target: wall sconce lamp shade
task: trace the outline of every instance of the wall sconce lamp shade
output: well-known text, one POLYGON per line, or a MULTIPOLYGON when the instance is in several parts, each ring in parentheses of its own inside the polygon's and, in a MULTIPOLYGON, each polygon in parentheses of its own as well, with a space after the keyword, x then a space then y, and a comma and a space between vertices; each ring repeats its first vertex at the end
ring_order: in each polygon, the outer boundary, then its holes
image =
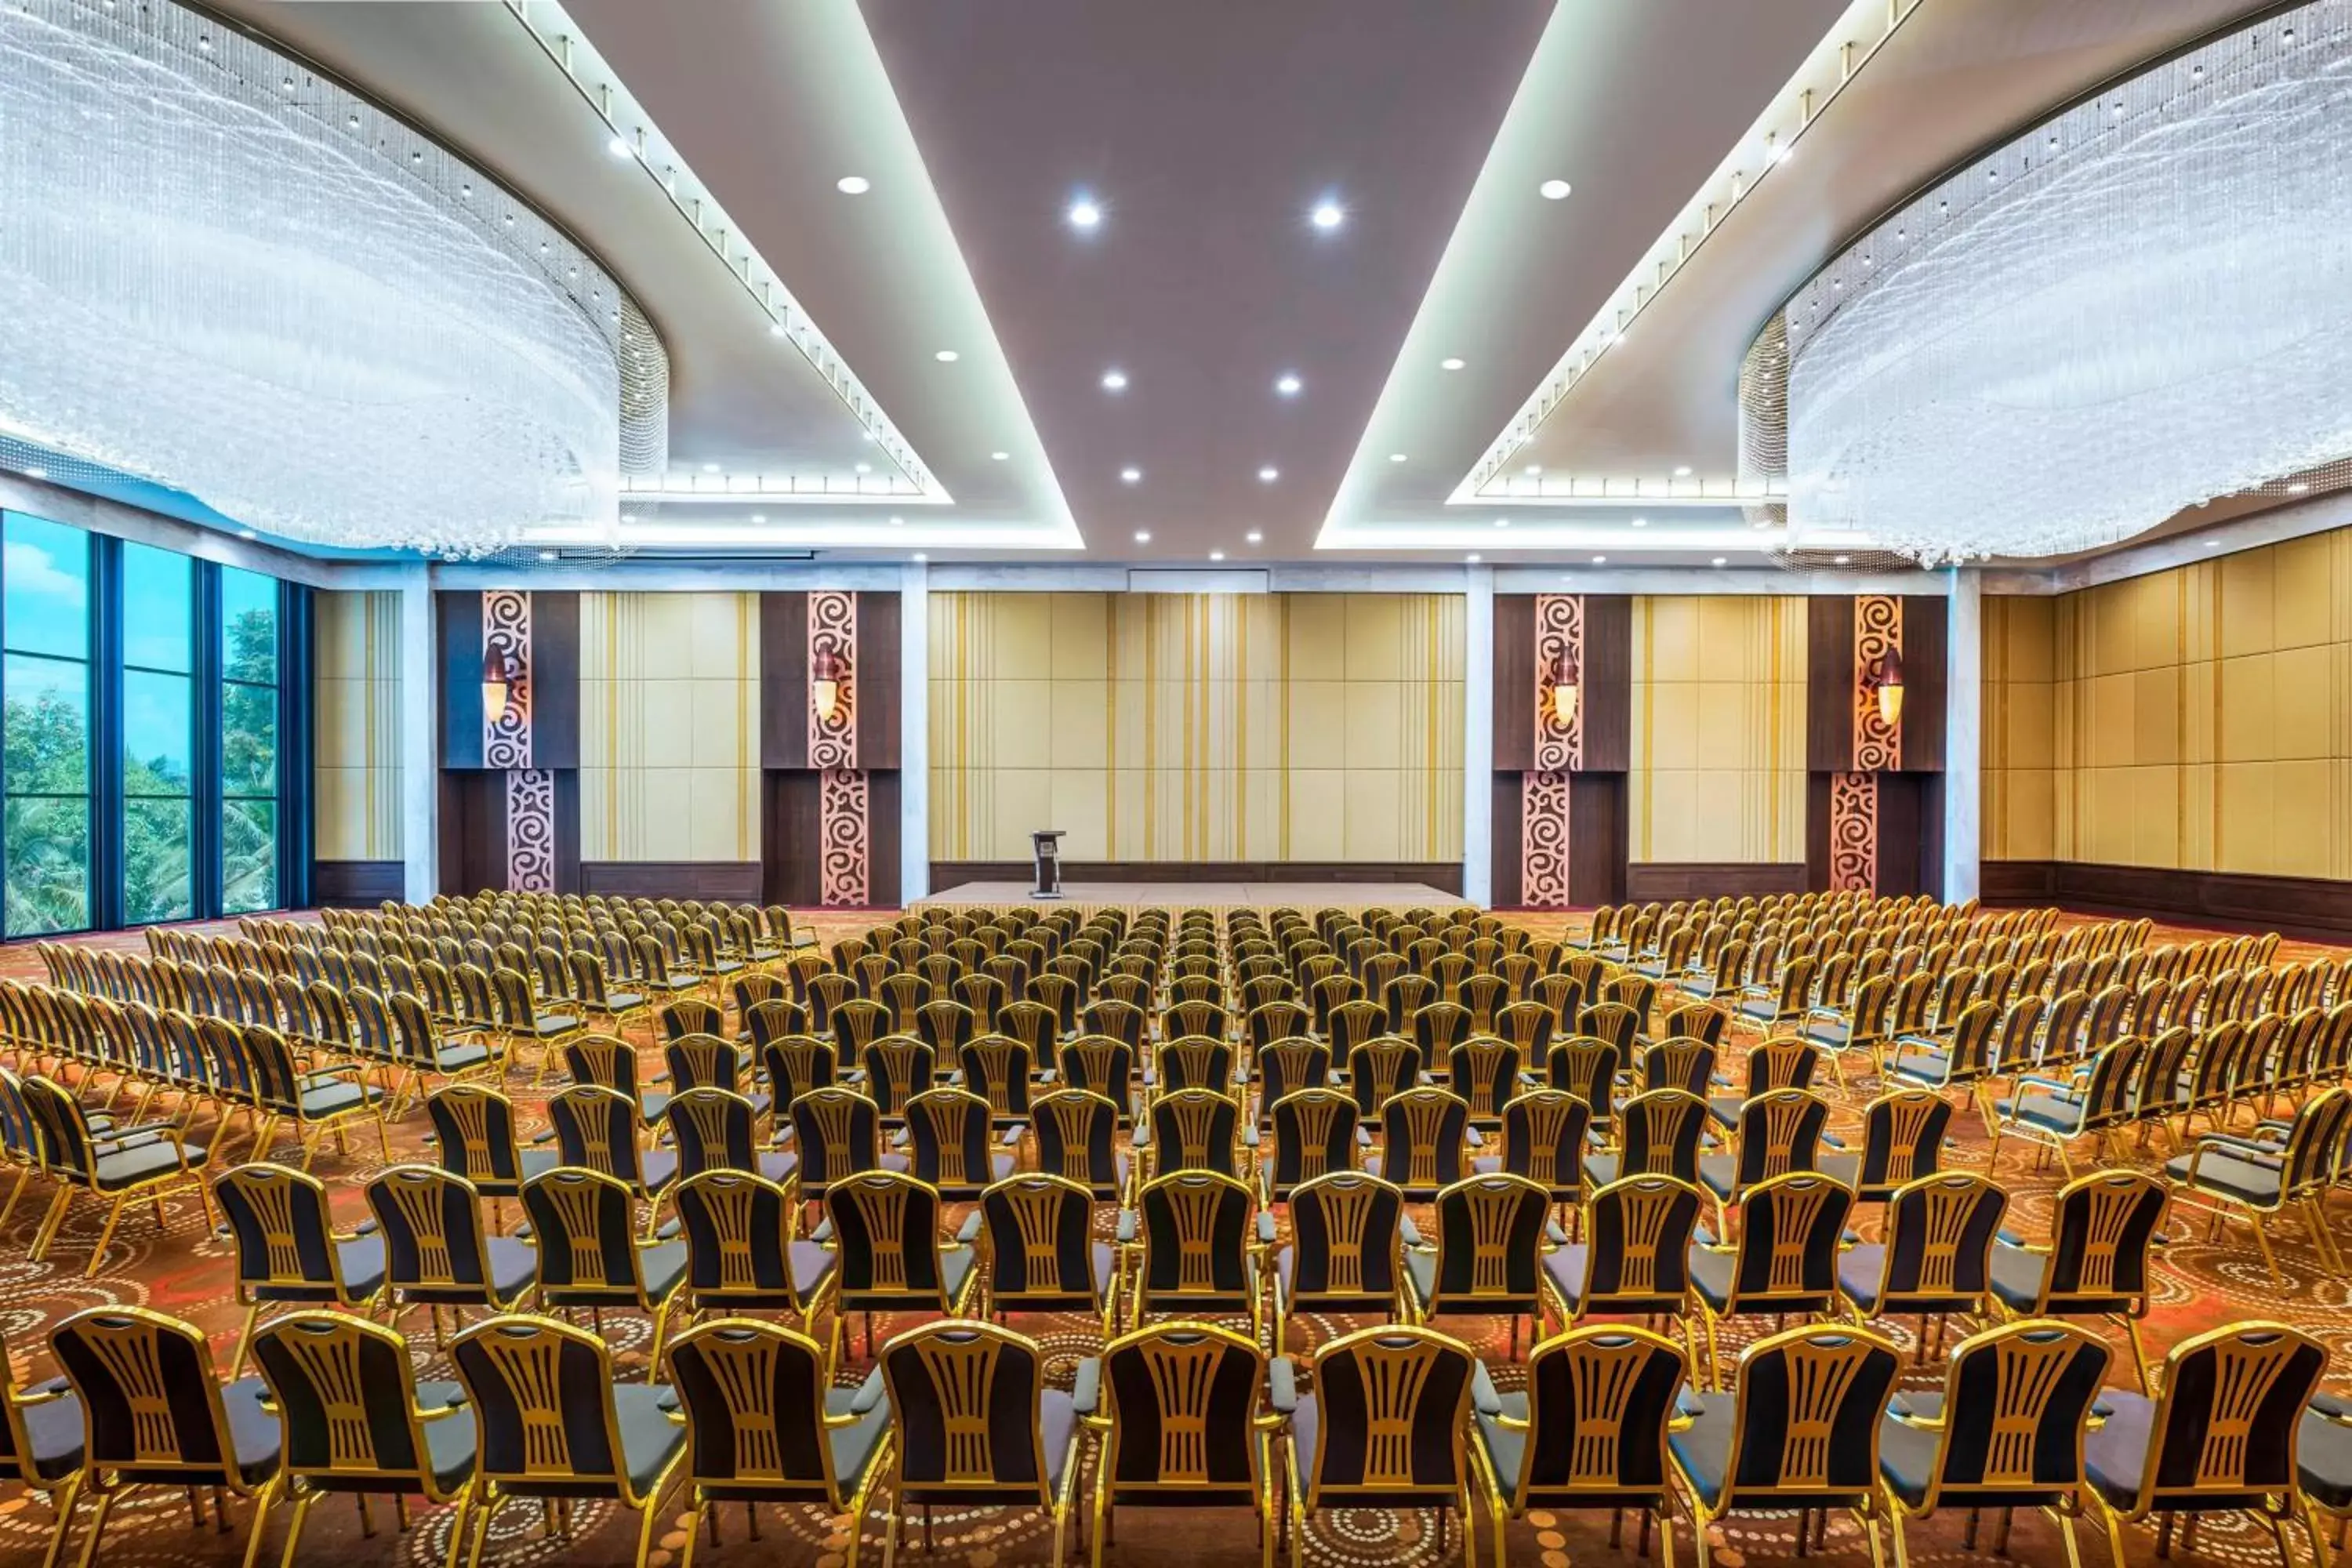
POLYGON ((1549 695, 1549 712, 1561 730, 1573 730, 1580 700, 1580 669, 1573 656, 1564 654, 1555 660, 1552 669, 1549 695))
POLYGON ((845 661, 836 654, 828 650, 818 652, 812 668, 812 698, 814 710, 820 720, 826 724, 835 723, 840 712, 844 692, 843 688, 848 673, 845 661))
POLYGON ((515 673, 505 653, 493 651, 485 655, 481 688, 484 716, 488 724, 496 725, 504 718, 515 673))
POLYGON ((1904 699, 1904 674, 1899 659, 1891 655, 1882 655, 1874 663, 1865 679, 1866 686, 1873 691, 1882 721, 1891 730, 1899 728, 1904 699))

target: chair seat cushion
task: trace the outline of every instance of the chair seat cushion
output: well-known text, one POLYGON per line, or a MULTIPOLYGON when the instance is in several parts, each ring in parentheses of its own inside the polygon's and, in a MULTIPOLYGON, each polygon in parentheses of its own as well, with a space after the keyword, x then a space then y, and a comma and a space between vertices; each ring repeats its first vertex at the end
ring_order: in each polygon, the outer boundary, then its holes
POLYGON ((1990 1280, 1993 1293, 2007 1307, 2015 1311, 2032 1311, 2039 1301, 2051 1262, 2049 1256, 1998 1243, 1991 1249, 1990 1280))
POLYGON ((1995 1101, 1996 1115, 2005 1120, 2020 1121, 2061 1134, 2072 1134, 2079 1128, 2085 1109, 2082 1101, 2047 1093, 2032 1093, 2011 1099, 2004 1098, 1995 1101))
POLYGON ((757 1156, 758 1173, 767 1180, 782 1184, 796 1175, 800 1163, 797 1154, 788 1152, 761 1152, 757 1156))
POLYGON ((950 1303, 959 1302, 977 1267, 977 1253, 971 1247, 942 1247, 940 1257, 940 1279, 945 1295, 950 1303))
POLYGON ((1731 1252, 1717 1252, 1694 1244, 1688 1255, 1688 1268, 1694 1290, 1716 1311, 1724 1311, 1731 1299, 1737 1277, 1738 1256, 1731 1252))
POLYGON ((2176 1156, 2166 1163, 2166 1175, 2177 1184, 2189 1182, 2191 1159, 2196 1158, 2194 1187, 2265 1208, 2279 1203, 2284 1173, 2277 1167, 2246 1156, 2208 1147, 2200 1158, 2189 1155, 2176 1156))
POLYGON ((1941 1049, 1906 1049, 1899 1052, 1888 1068, 1893 1075, 1933 1084, 1943 1082, 1950 1068, 1950 1055, 1941 1049))
POLYGON ((1881 1280, 1885 1267, 1885 1249, 1883 1244, 1866 1244, 1856 1246, 1843 1252, 1838 1261, 1837 1276, 1841 1290, 1866 1316, 1874 1315, 1878 1310, 1881 1280))
POLYGON ((647 1496, 687 1444, 687 1427, 670 1421, 665 1405, 676 1402, 674 1393, 667 1384, 625 1383, 612 1387, 620 1439, 622 1468, 633 1491, 639 1497, 647 1496))
POLYGON ((1587 1181, 1595 1187, 1606 1186, 1616 1180, 1623 1163, 1620 1155, 1610 1153, 1595 1153, 1584 1157, 1583 1167, 1587 1181))
POLYGON ((538 1249, 530 1243, 511 1237, 492 1237, 486 1239, 491 1276, 491 1289, 499 1306, 509 1306, 519 1300, 536 1280, 538 1249))
POLYGON ((386 1274, 386 1258, 384 1244, 381 1235, 373 1234, 336 1242, 338 1264, 347 1295, 354 1300, 371 1297, 382 1287, 386 1274))
MULTIPOLYGON (((845 1499, 855 1492, 889 1429, 891 1411, 886 1394, 854 1421, 827 1428, 827 1440, 831 1448, 835 1479, 845 1499)), ((834 1388, 825 1392, 826 1415, 836 1417, 849 1414, 862 1391, 855 1388, 834 1388)))
POLYGON ((1728 1200, 1738 1187, 1738 1156, 1730 1154, 1702 1156, 1698 1162, 1698 1172, 1702 1184, 1717 1195, 1728 1200))
POLYGON ((1404 1251, 1402 1258, 1406 1276, 1416 1300, 1425 1308, 1436 1293, 1438 1257, 1434 1252, 1416 1248, 1404 1251))
MULTIPOLYGON (((445 1495, 456 1492, 470 1479, 475 1468, 478 1424, 471 1412, 463 1410, 424 1423, 427 1461, 436 1488, 445 1495)), ((419 1384, 420 1398, 426 1384, 419 1384)))
POLYGON ((644 1005, 646 998, 642 993, 622 990, 608 990, 604 999, 606 1010, 617 1012, 633 1010, 644 1005))
MULTIPOLYGON (((1907 1506, 1916 1508, 1925 1502, 1933 1478, 1939 1440, 1937 1432, 1912 1425, 1889 1415, 1880 1418, 1880 1471, 1885 1481, 1907 1506)), ((1910 1408, 1922 1416, 1937 1415, 1941 1404, 1941 1395, 1906 1395, 1910 1408)))
POLYGON ((678 1157, 674 1150, 662 1149, 645 1152, 641 1157, 640 1170, 644 1184, 648 1193, 663 1191, 676 1180, 678 1167, 678 1157))
POLYGON ((2154 1402, 2136 1393, 2111 1389, 2102 1393, 2101 1401, 2110 1411, 2103 1426, 2088 1432, 2084 1442, 2087 1479, 2109 1505, 2120 1511, 2128 1511, 2137 1501, 2147 1460, 2155 1411, 2154 1402))
POLYGON ((32 1473, 46 1481, 60 1480, 81 1468, 85 1436, 85 1418, 78 1395, 69 1393, 23 1407, 22 1415, 29 1446, 32 1473))
POLYGON ((1669 1426, 1668 1444, 1673 1458, 1699 1500, 1711 1510, 1721 1502, 1727 1489, 1727 1468, 1735 1428, 1736 1394, 1730 1394, 1685 1393, 1678 1402, 1678 1411, 1691 1417, 1687 1426, 1669 1426))
POLYGON ((240 1480, 249 1486, 257 1485, 276 1473, 279 1463, 282 1429, 278 1414, 264 1405, 268 1387, 258 1376, 245 1378, 223 1387, 221 1394, 223 1407, 228 1422, 234 1462, 240 1480))
POLYGON ((638 1252, 638 1267, 646 1295, 656 1305, 667 1300, 684 1278, 688 1264, 687 1244, 679 1241, 657 1243, 638 1252))
MULTIPOLYGON (((167 1139, 158 1138, 98 1153, 94 1165, 94 1184, 101 1192, 113 1192, 177 1172, 181 1163, 181 1149, 167 1139)), ((188 1143, 186 1147, 186 1163, 192 1169, 202 1166, 208 1152, 203 1144, 188 1143)), ((98 1144, 99 1150, 106 1150, 107 1145, 98 1144)))
MULTIPOLYGON (((1481 1411, 1475 1415, 1475 1431, 1485 1447, 1500 1495, 1507 1510, 1516 1501, 1528 1435, 1523 1425, 1517 1428, 1504 1425, 1504 1420, 1481 1411)), ((1500 1394, 1500 1417, 1524 1423, 1528 1417, 1528 1401, 1525 1392, 1500 1394)))
POLYGON ((2297 1445, 2297 1460, 2302 1489, 2307 1496, 2331 1513, 2352 1511, 2352 1429, 2315 1410, 2306 1410, 2301 1419, 2297 1445))
POLYGON ((1845 1023, 1832 1018, 1815 1018, 1805 1025, 1801 1031, 1801 1037, 1811 1043, 1840 1048, 1847 1045, 1852 1036, 1851 1026, 1845 1023))
POLYGON ((583 1027, 583 1020, 571 1015, 551 1014, 536 1016, 528 1031, 541 1038, 565 1034, 583 1027))
POLYGON ((323 1083, 304 1090, 299 1098, 300 1115, 307 1120, 319 1120, 362 1110, 375 1105, 383 1099, 381 1087, 343 1079, 323 1083))

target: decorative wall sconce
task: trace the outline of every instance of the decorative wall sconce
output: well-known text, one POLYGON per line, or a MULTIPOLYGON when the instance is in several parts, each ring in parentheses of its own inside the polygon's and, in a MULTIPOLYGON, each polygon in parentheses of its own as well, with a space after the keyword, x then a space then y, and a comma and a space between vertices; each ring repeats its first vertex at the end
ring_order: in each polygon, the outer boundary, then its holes
POLYGON ((1550 675, 1549 706, 1552 718, 1562 730, 1573 730, 1580 702, 1580 668, 1573 653, 1563 653, 1554 662, 1550 675))
POLYGON ((1874 693, 1881 720, 1889 730, 1899 729, 1904 700, 1904 673, 1899 658, 1892 654, 1884 654, 1875 659, 1864 678, 1865 688, 1874 693))
POLYGON ((516 673, 510 659, 503 652, 490 651, 484 656, 481 690, 485 721, 491 725, 497 725, 505 715, 516 673))
POLYGON ((828 725, 835 722, 841 710, 845 682, 848 676, 847 666, 838 654, 824 649, 815 656, 812 670, 812 695, 814 710, 820 721, 828 725))

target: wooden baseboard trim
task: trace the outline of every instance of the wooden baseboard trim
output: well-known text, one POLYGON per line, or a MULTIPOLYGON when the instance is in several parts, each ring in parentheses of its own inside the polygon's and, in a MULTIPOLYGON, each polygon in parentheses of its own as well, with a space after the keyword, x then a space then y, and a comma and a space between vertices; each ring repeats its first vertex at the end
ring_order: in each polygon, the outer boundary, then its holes
POLYGON ((1746 897, 1804 891, 1809 882, 1805 863, 1633 863, 1626 867, 1624 900, 1630 903, 1722 897, 1746 897))
POLYGON ((639 898, 758 902, 761 894, 761 865, 756 862, 649 861, 582 862, 583 890, 587 893, 639 898))
POLYGON ((2352 937, 2352 882, 2323 879, 2271 876, 2063 861, 1985 861, 1980 868, 1980 897, 1987 905, 2050 904, 2085 911, 2147 917, 2224 931, 2275 931, 2299 939, 2339 942, 2352 937))
POLYGON ((405 895, 405 867, 400 860, 317 860, 311 866, 311 899, 320 908, 372 909, 387 900, 399 900, 405 895))
MULTIPOLYGON (((1421 884, 1459 897, 1462 884, 1461 863, 1288 862, 1270 861, 1223 862, 1143 861, 1096 862, 1064 860, 1063 879, 1066 883, 1116 882, 1179 885, 1211 883, 1340 883, 1355 885, 1421 884)), ((1030 861, 932 861, 929 884, 936 892, 971 882, 1013 881, 1027 884, 1034 870, 1030 861)))

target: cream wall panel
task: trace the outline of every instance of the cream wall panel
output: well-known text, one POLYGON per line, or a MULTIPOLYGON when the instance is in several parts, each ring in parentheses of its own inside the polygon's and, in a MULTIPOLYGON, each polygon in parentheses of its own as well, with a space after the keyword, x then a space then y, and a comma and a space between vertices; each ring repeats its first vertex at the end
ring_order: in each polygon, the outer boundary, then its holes
POLYGON ((582 853, 583 860, 757 860, 760 855, 758 597, 751 593, 583 594, 582 598, 582 853))
POLYGON ((1013 774, 1045 768, 1057 778, 1046 803, 1073 858, 1127 859, 1449 859, 1460 856, 1464 642, 1462 599, 1453 595, 932 595, 932 801, 934 852, 946 858, 1024 858, 1037 800, 1013 774))
POLYGON ((1630 858, 1638 862, 1797 862, 1805 858, 1806 783, 1804 744, 1806 606, 1801 597, 1639 596, 1633 601, 1633 771, 1630 780, 1630 858))
POLYGON ((400 730, 402 681, 399 594, 395 592, 320 592, 314 597, 316 665, 314 670, 314 853, 321 860, 397 860, 404 854, 401 807, 404 763, 400 730))

